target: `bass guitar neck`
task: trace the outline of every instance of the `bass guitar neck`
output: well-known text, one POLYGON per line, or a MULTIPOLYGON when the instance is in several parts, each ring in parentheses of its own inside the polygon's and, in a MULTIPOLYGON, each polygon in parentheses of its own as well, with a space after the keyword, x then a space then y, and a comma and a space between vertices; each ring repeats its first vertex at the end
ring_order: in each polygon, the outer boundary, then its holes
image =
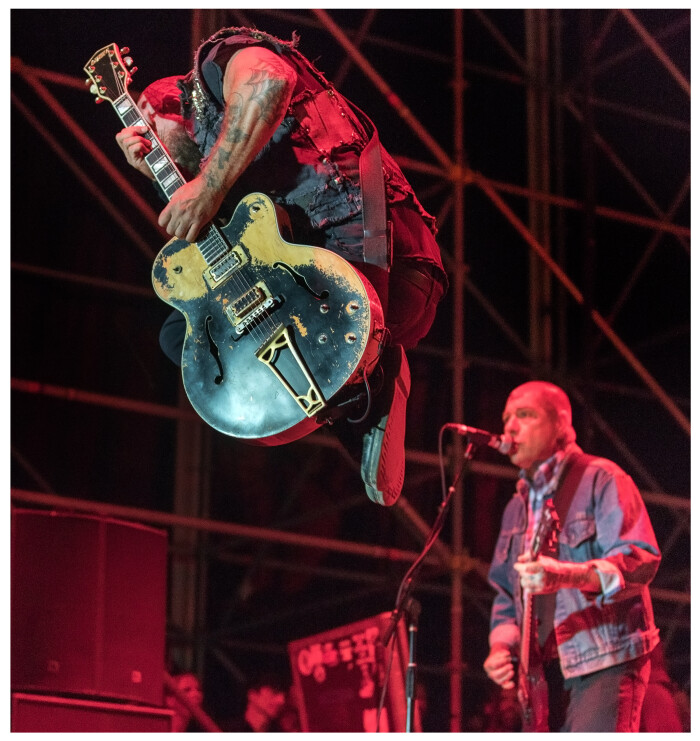
MULTIPOLYGON (((538 649, 536 631, 536 622, 534 614, 534 595, 525 588, 522 593, 523 609, 518 676, 518 698, 521 710, 523 724, 522 732, 545 732, 549 731, 548 716, 548 689, 541 659, 538 649)), ((552 550, 556 543, 559 521, 551 498, 545 501, 540 522, 536 530, 528 554, 528 558, 531 562, 546 550, 552 550)))

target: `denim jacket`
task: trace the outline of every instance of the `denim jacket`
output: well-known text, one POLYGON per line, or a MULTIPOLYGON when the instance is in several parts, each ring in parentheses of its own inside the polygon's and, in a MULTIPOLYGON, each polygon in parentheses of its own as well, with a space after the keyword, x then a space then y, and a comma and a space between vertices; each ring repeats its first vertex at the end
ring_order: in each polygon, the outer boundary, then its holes
MULTIPOLYGON (((638 490, 631 478, 616 464, 606 459, 594 458, 589 461, 577 486, 564 520, 560 525, 558 560, 572 562, 591 562, 601 578, 602 592, 594 596, 575 589, 559 589, 555 599, 554 628, 558 655, 563 676, 567 678, 583 675, 631 660, 650 652, 659 642, 658 630, 655 625, 648 585, 655 576, 661 557, 649 517, 638 490)), ((522 613, 522 596, 518 575, 513 566, 521 552, 527 524, 527 499, 520 493, 516 493, 506 507, 489 573, 489 581, 496 590, 491 616, 490 644, 503 643, 518 651, 522 613)))

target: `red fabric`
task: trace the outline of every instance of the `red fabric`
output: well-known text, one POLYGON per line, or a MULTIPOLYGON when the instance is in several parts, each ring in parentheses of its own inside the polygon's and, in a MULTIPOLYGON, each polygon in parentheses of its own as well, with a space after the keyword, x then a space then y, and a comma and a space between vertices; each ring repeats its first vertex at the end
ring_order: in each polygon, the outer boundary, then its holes
POLYGON ((156 80, 144 89, 142 94, 153 107, 157 113, 181 115, 180 90, 176 83, 184 79, 184 75, 176 75, 156 80))

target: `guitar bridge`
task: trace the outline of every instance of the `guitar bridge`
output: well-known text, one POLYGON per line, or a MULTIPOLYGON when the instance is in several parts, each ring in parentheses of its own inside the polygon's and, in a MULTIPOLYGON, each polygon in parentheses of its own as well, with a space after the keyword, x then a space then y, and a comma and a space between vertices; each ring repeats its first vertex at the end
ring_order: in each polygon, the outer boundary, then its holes
POLYGON ((269 316, 273 310, 282 304, 283 300, 281 296, 272 296, 264 283, 260 282, 249 289, 237 298, 229 303, 225 310, 226 315, 233 326, 237 336, 233 339, 238 339, 261 321, 269 316))
POLYGON ((293 341, 292 335, 289 327, 280 326, 271 338, 256 353, 257 358, 269 367, 287 391, 308 417, 313 417, 327 405, 322 396, 321 390, 311 375, 293 341))

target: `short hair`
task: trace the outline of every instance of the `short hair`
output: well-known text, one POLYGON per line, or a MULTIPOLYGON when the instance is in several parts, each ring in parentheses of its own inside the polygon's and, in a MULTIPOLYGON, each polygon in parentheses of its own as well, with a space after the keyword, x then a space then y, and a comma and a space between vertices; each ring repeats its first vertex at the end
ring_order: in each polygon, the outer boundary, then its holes
POLYGON ((562 447, 574 442, 576 438, 576 433, 572 423, 572 407, 568 396, 563 389, 552 383, 544 381, 529 381, 512 390, 509 397, 528 392, 536 393, 547 413, 555 420, 559 421, 563 413, 564 423, 562 434, 558 437, 558 441, 562 447))
POLYGON ((289 684, 286 678, 280 674, 270 671, 261 671, 249 678, 246 684, 247 690, 252 690, 257 691, 264 687, 268 687, 274 691, 281 692, 286 692, 288 688, 289 684))

